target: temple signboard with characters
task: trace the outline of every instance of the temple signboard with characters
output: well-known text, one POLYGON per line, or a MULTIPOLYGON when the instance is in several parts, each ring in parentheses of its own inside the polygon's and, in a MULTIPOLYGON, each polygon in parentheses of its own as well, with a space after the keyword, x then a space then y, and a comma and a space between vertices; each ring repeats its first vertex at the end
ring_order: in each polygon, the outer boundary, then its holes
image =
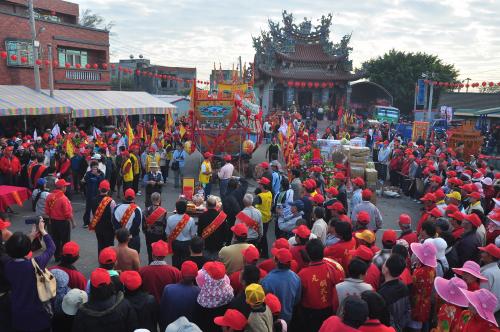
POLYGON ((348 83, 359 79, 365 75, 361 72, 352 72, 352 61, 348 58, 352 49, 349 45, 351 35, 346 35, 337 44, 330 41, 330 28, 332 24, 332 15, 322 16, 318 25, 314 26, 307 18, 300 24, 295 24, 293 15, 283 11, 282 23, 269 20, 269 31, 263 31, 259 37, 254 37, 253 42, 255 50, 255 80, 254 89, 265 114, 276 107, 286 110, 292 108, 312 105, 323 106, 335 109, 345 106, 347 101, 348 83))

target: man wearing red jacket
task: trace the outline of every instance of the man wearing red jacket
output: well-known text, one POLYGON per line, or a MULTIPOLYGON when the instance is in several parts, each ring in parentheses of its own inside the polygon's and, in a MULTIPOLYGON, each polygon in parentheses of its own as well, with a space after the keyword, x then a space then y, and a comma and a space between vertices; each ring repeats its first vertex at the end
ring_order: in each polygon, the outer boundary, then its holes
POLYGON ((21 165, 19 159, 13 155, 13 146, 9 146, 5 148, 3 156, 0 159, 0 171, 4 178, 4 185, 16 185, 18 176, 19 176, 21 169, 21 165))
POLYGON ((418 242, 418 238, 416 232, 412 231, 411 226, 411 217, 407 214, 400 214, 398 223, 401 230, 401 234, 398 239, 405 239, 409 246, 411 243, 418 242))
POLYGON ((431 193, 426 193, 420 200, 424 203, 424 207, 422 215, 417 224, 417 233, 419 234, 421 230, 421 226, 428 218, 430 214, 428 213, 436 206, 435 203, 435 199, 436 201, 435 195, 431 193))

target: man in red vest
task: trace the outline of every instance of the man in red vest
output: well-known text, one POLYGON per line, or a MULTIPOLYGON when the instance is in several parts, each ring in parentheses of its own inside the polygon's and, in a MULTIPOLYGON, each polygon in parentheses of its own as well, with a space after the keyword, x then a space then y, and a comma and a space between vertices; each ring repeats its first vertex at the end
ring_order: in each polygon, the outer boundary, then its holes
POLYGON ((5 148, 3 156, 0 159, 0 171, 4 178, 4 185, 16 185, 18 177, 21 171, 21 165, 19 159, 13 155, 13 146, 9 146, 5 148))

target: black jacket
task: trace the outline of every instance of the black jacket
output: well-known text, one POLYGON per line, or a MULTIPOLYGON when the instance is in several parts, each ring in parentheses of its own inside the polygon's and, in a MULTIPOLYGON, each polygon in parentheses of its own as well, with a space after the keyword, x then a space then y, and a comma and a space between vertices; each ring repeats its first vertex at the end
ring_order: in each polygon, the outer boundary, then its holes
POLYGON ((133 332, 138 326, 138 322, 136 312, 132 306, 124 297, 123 292, 119 292, 104 302, 87 302, 79 309, 75 317, 72 332, 133 332))
MULTIPOLYGON (((112 222, 112 217, 111 202, 106 207, 99 222, 97 224, 95 230, 96 234, 101 235, 105 235, 114 236, 115 232, 112 222)), ((99 205, 105 196, 100 194, 92 203, 92 212, 94 216, 99 205)))
MULTIPOLYGON (((223 222, 212 234, 205 239, 205 248, 212 252, 219 252, 222 247, 224 246, 224 242, 226 237, 226 222, 223 222)), ((197 227, 198 236, 202 236, 204 229, 210 225, 214 219, 218 216, 220 212, 214 209, 209 209, 199 216, 198 223, 198 229, 197 227)))
POLYGON ((126 298, 135 310, 137 314, 138 322, 138 327, 141 328, 147 329, 152 332, 157 332, 159 308, 154 296, 142 291, 131 294, 127 294, 126 298))
POLYGON ((393 327, 399 332, 404 330, 409 323, 411 318, 411 310, 409 294, 410 293, 406 285, 402 283, 399 279, 396 279, 383 283, 377 292, 385 299, 386 307, 381 322, 385 324, 393 327))
POLYGON ((479 247, 481 246, 475 230, 463 234, 461 238, 457 242, 455 246, 459 260, 459 266, 463 266, 463 262, 470 260, 477 262, 479 262, 479 247))

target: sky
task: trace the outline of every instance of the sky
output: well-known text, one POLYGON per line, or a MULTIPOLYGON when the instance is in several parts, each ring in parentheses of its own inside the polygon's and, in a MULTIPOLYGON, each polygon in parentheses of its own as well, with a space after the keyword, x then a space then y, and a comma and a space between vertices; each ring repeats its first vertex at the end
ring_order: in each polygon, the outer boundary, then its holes
POLYGON ((80 3, 80 10, 89 9, 115 23, 110 38, 111 61, 141 55, 159 65, 197 67, 198 79, 206 80, 215 63, 229 69, 237 63, 239 55, 245 63, 253 61, 254 51, 252 44, 252 36, 258 36, 261 30, 268 30, 268 20, 281 21, 282 9, 293 13, 297 24, 303 21, 304 17, 316 24, 320 17, 329 13, 333 14, 330 38, 335 44, 343 35, 352 33, 351 44, 353 48, 351 58, 356 68, 365 61, 382 55, 391 49, 413 52, 424 52, 437 55, 447 63, 454 64, 460 72, 460 79, 470 78, 474 81, 500 81, 500 0, 322 0, 248 0, 244 1, 228 0, 128 0, 71 0, 80 3))

